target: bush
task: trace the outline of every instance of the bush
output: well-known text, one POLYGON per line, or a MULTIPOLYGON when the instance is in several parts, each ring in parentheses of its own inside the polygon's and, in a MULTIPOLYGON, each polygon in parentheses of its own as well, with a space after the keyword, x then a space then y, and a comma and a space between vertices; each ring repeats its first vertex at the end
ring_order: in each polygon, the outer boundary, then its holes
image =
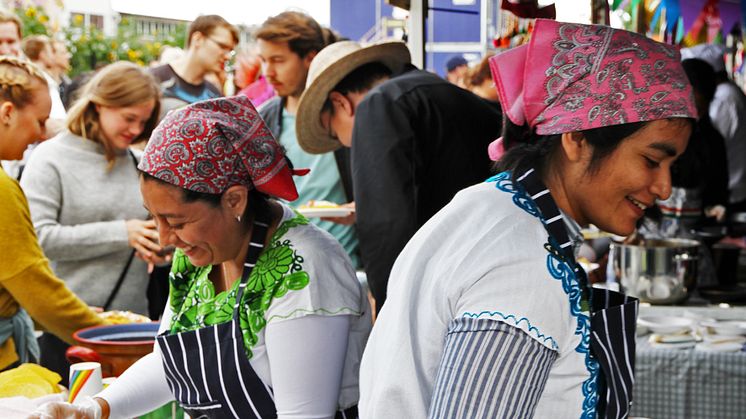
MULTIPOLYGON (((157 33, 150 36, 137 35, 135 23, 123 18, 118 27, 116 36, 105 36, 102 31, 94 27, 84 25, 83 17, 78 14, 64 31, 65 39, 63 39, 72 55, 70 76, 73 77, 83 72, 89 71, 119 60, 130 61, 145 66, 150 62, 157 59, 163 46, 167 45, 184 47, 187 29, 187 24, 182 24, 173 34, 157 33)), ((41 6, 30 6, 26 8, 16 8, 15 12, 20 18, 23 24, 23 36, 38 34, 52 36, 48 26, 50 19, 41 6)))

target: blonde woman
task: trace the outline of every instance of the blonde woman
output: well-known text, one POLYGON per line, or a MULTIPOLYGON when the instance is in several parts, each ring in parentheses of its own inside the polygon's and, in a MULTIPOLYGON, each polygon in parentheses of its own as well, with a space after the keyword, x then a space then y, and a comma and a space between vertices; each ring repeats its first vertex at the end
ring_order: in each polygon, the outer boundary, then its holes
POLYGON ((129 148, 132 143, 148 137, 155 125, 158 112, 159 89, 153 78, 144 70, 131 63, 119 62, 105 67, 86 84, 80 99, 71 108, 67 122, 67 131, 40 145, 30 159, 20 182, 28 197, 33 220, 41 246, 54 265, 55 272, 66 280, 71 289, 90 305, 147 313, 145 290, 147 283, 147 262, 157 260, 155 252, 159 250, 154 222, 149 220, 138 190, 137 157, 129 148), (122 286, 115 291, 116 283, 123 274, 122 286))
MULTIPOLYGON (((67 130, 37 147, 28 162, 20 183, 28 197, 33 223, 41 245, 56 274, 65 280, 69 288, 89 305, 148 314, 146 292, 148 281, 147 263, 164 261, 155 253, 160 250, 154 223, 148 216, 138 189, 137 156, 129 145, 148 137, 157 122, 160 89, 152 77, 143 69, 131 63, 119 62, 103 68, 86 83, 80 97, 70 109, 66 123, 67 130)), ((65 376, 68 364, 63 355, 67 346, 51 335, 41 337, 42 356, 41 364, 65 376)))
MULTIPOLYGON (((3 256, 0 260, 0 370, 4 370, 22 362, 39 360, 39 348, 34 337, 32 319, 50 331, 68 342, 72 341, 72 333, 78 329, 104 323, 87 306, 66 288, 64 282, 55 277, 38 243, 31 221, 27 201, 19 185, 0 168, 0 252, 3 256)), ((49 115, 51 104, 46 81, 39 69, 30 63, 3 55, 0 59, 0 160, 20 160, 29 144, 44 139, 45 123, 49 115)))

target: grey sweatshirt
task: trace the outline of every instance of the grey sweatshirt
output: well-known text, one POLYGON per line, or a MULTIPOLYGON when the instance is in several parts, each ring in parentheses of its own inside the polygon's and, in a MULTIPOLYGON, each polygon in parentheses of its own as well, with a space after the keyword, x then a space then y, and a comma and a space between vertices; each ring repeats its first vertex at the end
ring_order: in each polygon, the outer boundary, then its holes
MULTIPOLYGON (((56 274, 67 283, 69 288, 90 305, 103 306, 125 266, 132 249, 128 244, 125 220, 147 218, 139 188, 139 181, 134 160, 128 152, 118 155, 112 169, 108 169, 102 145, 75 135, 69 132, 64 132, 38 146, 32 154, 23 173, 21 185, 28 198, 32 218, 40 243, 56 274)), ((146 264, 135 256, 130 266, 125 279, 110 308, 127 310, 147 315, 146 289, 148 277, 146 264)))

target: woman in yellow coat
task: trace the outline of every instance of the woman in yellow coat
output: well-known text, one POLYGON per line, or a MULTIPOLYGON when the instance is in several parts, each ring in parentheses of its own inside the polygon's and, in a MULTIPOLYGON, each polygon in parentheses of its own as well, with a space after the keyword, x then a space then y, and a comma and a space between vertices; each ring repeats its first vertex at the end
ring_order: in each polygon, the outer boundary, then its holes
MULTIPOLYGON (((0 169, 0 266, 0 371, 24 362, 32 362, 39 359, 39 349, 33 331, 33 320, 47 330, 72 344, 72 333, 82 328, 105 323, 67 288, 64 283, 54 275, 37 241, 26 198, 17 182, 0 169)), ((40 70, 31 64, 11 57, 3 56, 0 60, 0 160, 20 160, 28 145, 45 138, 45 123, 49 115, 51 104, 46 81, 40 70)))

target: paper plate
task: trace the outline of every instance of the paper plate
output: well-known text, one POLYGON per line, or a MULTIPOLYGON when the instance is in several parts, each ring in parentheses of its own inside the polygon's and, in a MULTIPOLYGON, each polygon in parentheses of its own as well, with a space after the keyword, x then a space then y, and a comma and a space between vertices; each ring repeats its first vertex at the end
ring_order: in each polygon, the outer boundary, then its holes
POLYGON ((706 321, 701 323, 702 326, 707 327, 709 331, 713 332, 719 335, 733 336, 746 335, 746 321, 730 320, 723 320, 719 321, 706 321))
POLYGON ((341 207, 337 208, 300 208, 296 210, 306 217, 344 217, 349 215, 355 210, 352 208, 341 207))
POLYGON ((670 316, 643 316, 638 318, 638 324, 646 327, 654 333, 663 334, 674 334, 684 332, 690 330, 694 323, 692 319, 670 316))
POLYGON ((588 262, 584 262, 580 261, 582 262, 578 262, 587 274, 599 268, 600 265, 598 263, 588 262))
POLYGON ((687 349, 695 347, 696 341, 692 340, 692 341, 676 343, 669 343, 649 342, 650 346, 657 349, 687 349))
POLYGON ((717 343, 715 344, 711 343, 703 342, 696 345, 696 350, 711 352, 740 352, 743 348, 743 343, 732 342, 722 343, 717 343))

